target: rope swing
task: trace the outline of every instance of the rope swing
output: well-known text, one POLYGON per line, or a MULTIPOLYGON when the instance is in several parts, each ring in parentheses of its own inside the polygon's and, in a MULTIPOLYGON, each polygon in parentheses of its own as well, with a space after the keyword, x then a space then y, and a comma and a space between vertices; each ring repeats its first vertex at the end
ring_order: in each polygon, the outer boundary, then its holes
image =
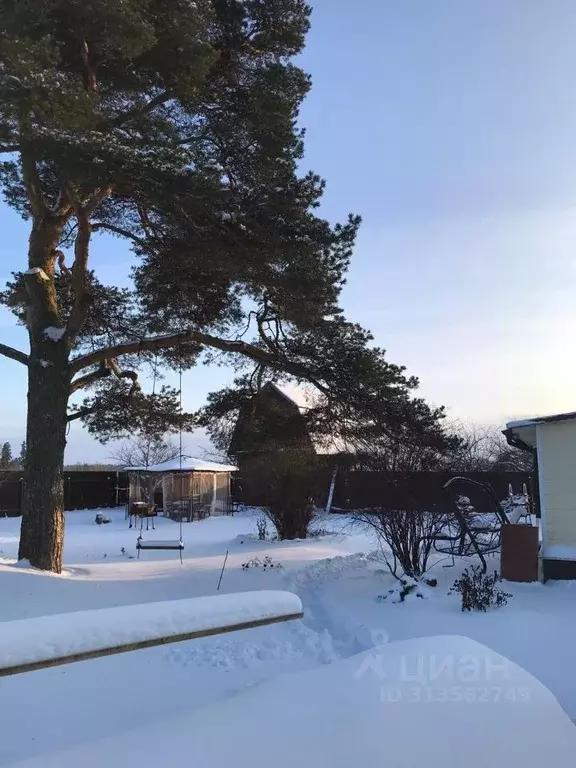
MULTIPOLYGON (((179 540, 144 540, 143 535, 143 516, 141 516, 140 532, 136 543, 137 555, 137 559, 139 559, 141 550, 158 550, 179 551, 181 565, 183 563, 182 552, 184 550, 183 529, 183 514, 179 515, 179 540)), ((182 358, 180 340, 179 342, 179 455, 179 472, 180 496, 182 496, 182 436, 183 422, 182 399, 182 358)), ((150 410, 151 412, 153 405, 153 399, 155 395, 157 368, 157 355, 156 353, 153 378, 153 389, 150 410)), ((150 441, 149 443, 146 465, 148 471, 148 465, 150 441)), ((151 502, 152 509, 154 500, 152 497, 151 502)))

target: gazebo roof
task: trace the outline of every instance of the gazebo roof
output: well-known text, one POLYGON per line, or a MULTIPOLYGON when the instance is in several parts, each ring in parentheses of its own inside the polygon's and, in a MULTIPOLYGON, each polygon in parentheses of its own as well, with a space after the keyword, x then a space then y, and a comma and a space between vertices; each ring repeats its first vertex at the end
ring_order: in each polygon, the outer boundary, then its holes
POLYGON ((194 471, 199 472, 230 472, 238 470, 236 466, 207 461, 189 456, 182 455, 171 460, 147 467, 142 466, 138 467, 127 467, 126 470, 131 471, 139 471, 155 473, 174 472, 190 472, 194 471))

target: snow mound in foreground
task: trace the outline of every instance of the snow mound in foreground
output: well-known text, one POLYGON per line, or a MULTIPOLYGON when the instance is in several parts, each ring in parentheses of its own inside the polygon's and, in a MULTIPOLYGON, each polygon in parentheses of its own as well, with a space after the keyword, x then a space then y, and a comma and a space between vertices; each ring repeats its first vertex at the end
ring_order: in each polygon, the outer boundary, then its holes
POLYGON ((533 768, 552 763, 558 768, 572 766, 576 745, 576 730, 551 693, 529 673, 484 646, 464 637, 443 636, 396 642, 315 670, 280 677, 236 696, 159 725, 152 732, 140 729, 69 751, 16 764, 20 768, 99 768, 103 765, 150 768, 192 765, 214 768, 231 765, 237 768, 291 768, 295 765, 341 768, 357 765, 366 768, 413 768, 418 765, 442 768, 459 760, 469 768, 507 768, 511 765, 533 768))

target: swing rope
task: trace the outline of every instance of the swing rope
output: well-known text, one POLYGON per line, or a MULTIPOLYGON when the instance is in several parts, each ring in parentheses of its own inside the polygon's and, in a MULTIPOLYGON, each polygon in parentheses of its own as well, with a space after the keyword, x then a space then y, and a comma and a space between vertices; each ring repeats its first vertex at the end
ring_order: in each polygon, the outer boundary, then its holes
MULTIPOLYGON (((183 515, 180 513, 179 526, 179 538, 178 542, 172 541, 151 541, 147 542, 143 540, 143 517, 141 517, 140 533, 137 542, 138 559, 142 550, 178 550, 181 564, 183 562, 182 551, 184 547, 183 534, 183 515)), ((183 425, 182 404, 182 359, 180 341, 179 343, 179 452, 179 460, 180 498, 182 495, 182 429, 183 425)), ((158 355, 156 352, 154 362, 152 395, 150 402, 148 429, 148 443, 146 461, 146 471, 149 467, 149 459, 151 440, 152 409, 156 392, 156 386, 158 359, 158 355)))
MULTIPOLYGON (((147 500, 149 506, 154 504, 154 490, 148 471, 150 461, 151 437, 151 427, 153 418, 154 400, 156 393, 157 370, 158 364, 158 353, 156 352, 154 356, 153 373, 153 383, 148 412, 148 418, 146 426, 147 440, 145 460, 146 480, 147 485, 152 486, 152 500, 149 496, 150 487, 147 488, 148 499, 147 500)), ((143 517, 141 514, 140 519, 140 538, 142 538, 143 530, 143 517)))
MULTIPOLYGON (((180 495, 182 495, 182 452, 183 448, 182 435, 183 422, 182 399, 182 358, 181 341, 179 337, 178 347, 179 351, 179 454, 180 476, 180 495)), ((181 512, 180 517, 180 541, 183 542, 183 516, 181 512)), ((191 509, 189 514, 193 514, 191 509)))
POLYGON ((158 353, 156 352, 154 356, 153 375, 153 385, 150 400, 150 406, 148 412, 148 423, 147 427, 148 437, 147 447, 145 461, 145 467, 148 471, 149 464, 151 443, 152 441, 152 429, 151 431, 154 404, 156 393, 157 372, 158 364, 158 353))

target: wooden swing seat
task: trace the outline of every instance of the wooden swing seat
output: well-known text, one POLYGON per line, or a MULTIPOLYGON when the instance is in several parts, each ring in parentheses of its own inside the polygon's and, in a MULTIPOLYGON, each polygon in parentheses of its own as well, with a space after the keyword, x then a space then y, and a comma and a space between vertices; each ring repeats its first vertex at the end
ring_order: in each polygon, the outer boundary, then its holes
POLYGON ((180 562, 183 563, 182 552, 184 549, 184 542, 182 539, 176 540, 145 540, 139 537, 136 544, 137 553, 137 559, 139 559, 141 550, 152 550, 175 551, 179 551, 180 562))
POLYGON ((137 539, 137 550, 184 550, 184 542, 181 540, 149 540, 137 539))

